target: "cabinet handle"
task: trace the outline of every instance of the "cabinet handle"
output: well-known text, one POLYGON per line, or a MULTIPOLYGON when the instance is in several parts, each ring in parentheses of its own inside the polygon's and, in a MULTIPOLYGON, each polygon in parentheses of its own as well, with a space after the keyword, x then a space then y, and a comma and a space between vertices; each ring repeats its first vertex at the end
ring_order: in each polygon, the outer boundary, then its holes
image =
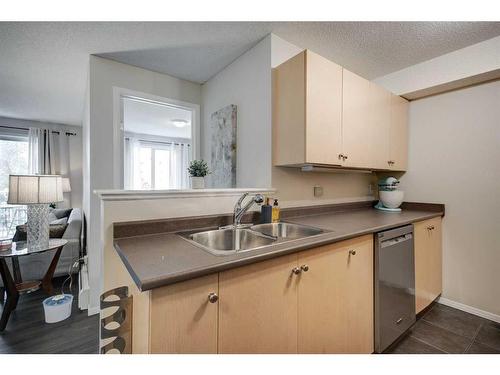
POLYGON ((292 274, 299 275, 301 273, 301 269, 298 267, 294 267, 292 270, 292 274))
POLYGON ((339 154, 338 157, 339 160, 344 158, 344 155, 343 154, 339 154))
POLYGON ((309 270, 309 266, 306 264, 305 264, 301 266, 301 270, 305 272, 307 272, 309 270))
POLYGON ((433 225, 432 226, 428 226, 427 229, 430 230, 434 230, 435 228, 433 225))
POLYGON ((212 292, 208 296, 208 301, 211 303, 215 303, 217 302, 219 298, 217 294, 212 292))
POLYGON ((356 255, 356 250, 349 250, 349 255, 353 255, 352 256, 356 255))
POLYGON ((344 161, 349 158, 348 157, 347 155, 346 155, 344 155, 343 159, 344 161))

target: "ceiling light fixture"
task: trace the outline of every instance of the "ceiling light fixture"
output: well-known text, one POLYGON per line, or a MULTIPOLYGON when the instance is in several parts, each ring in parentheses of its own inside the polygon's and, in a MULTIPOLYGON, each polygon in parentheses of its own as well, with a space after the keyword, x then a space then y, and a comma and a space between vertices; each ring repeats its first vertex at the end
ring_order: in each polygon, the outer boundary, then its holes
POLYGON ((171 121, 175 127, 182 128, 188 125, 189 122, 187 120, 179 119, 175 119, 171 121))

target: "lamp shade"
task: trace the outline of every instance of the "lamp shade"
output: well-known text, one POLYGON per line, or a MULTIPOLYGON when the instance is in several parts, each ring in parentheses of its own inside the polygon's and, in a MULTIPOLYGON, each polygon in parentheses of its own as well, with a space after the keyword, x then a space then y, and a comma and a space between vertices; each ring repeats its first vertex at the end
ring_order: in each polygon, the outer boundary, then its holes
POLYGON ((9 175, 9 185, 8 204, 48 204, 63 201, 62 181, 62 177, 58 175, 9 175))
POLYGON ((63 177, 62 180, 62 189, 63 193, 66 193, 71 192, 70 179, 68 178, 63 177))

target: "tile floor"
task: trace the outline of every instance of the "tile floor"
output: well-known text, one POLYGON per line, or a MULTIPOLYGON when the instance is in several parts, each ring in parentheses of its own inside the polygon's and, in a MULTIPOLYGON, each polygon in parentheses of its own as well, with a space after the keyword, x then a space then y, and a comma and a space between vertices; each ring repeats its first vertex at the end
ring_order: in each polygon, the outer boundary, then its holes
POLYGON ((386 352, 393 354, 458 354, 462 353, 471 354, 500 354, 500 323, 496 323, 441 304, 436 304, 424 314, 410 331, 397 343, 386 352))

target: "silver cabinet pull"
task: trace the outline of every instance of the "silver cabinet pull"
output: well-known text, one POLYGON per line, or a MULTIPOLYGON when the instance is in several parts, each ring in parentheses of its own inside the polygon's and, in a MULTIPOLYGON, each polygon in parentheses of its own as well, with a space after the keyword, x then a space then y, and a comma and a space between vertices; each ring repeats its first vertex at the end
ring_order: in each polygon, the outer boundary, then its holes
POLYGON ((404 320, 404 317, 400 317, 396 322, 397 326, 398 325, 404 320))
POLYGON ((352 256, 356 255, 356 250, 349 250, 349 255, 353 255, 352 256))
POLYGON ((299 275, 301 273, 301 269, 298 267, 294 267, 292 270, 292 274, 299 275))
POLYGON ((217 294, 212 292, 208 296, 208 301, 211 303, 215 303, 217 302, 219 298, 217 294))
POLYGON ((309 266, 306 264, 305 264, 301 266, 301 270, 305 272, 307 272, 309 270, 309 266))

